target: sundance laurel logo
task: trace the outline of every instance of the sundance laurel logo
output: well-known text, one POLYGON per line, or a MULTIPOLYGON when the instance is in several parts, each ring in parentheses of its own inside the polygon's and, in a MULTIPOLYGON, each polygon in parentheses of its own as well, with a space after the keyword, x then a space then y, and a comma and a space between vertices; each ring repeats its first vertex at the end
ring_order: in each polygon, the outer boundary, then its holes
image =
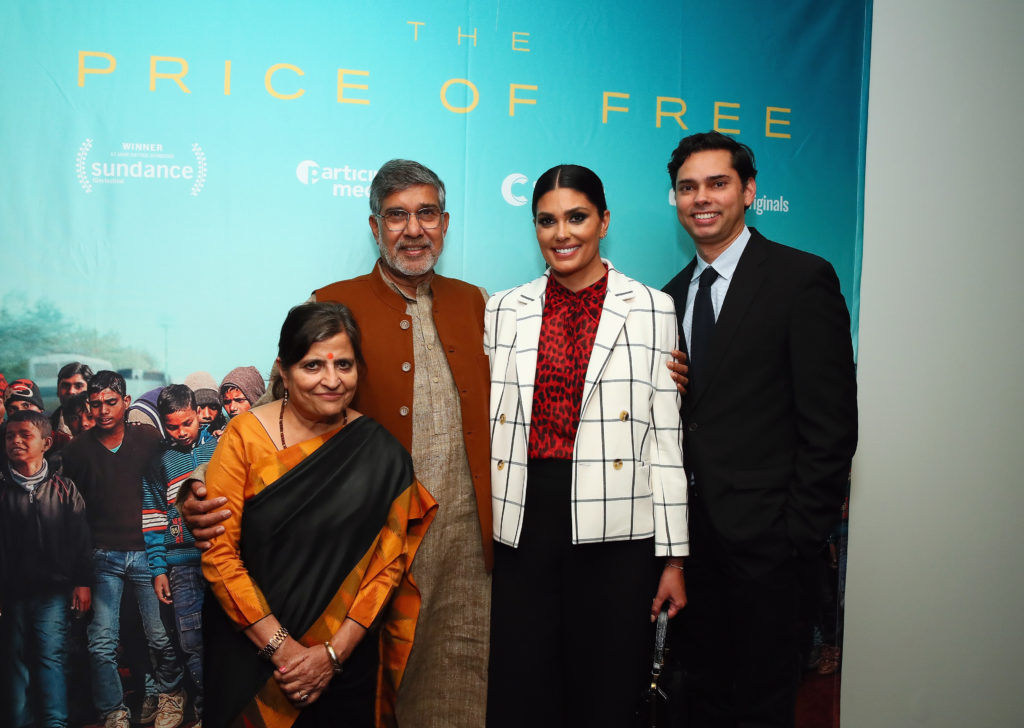
POLYGON ((91 193, 96 185, 153 184, 172 184, 183 188, 187 187, 191 196, 198 196, 205 186, 207 175, 207 159, 204 151, 198 143, 193 143, 186 153, 177 152, 162 143, 123 141, 118 147, 99 149, 95 148, 94 139, 86 138, 80 146, 76 155, 76 175, 79 184, 86 193, 91 193))

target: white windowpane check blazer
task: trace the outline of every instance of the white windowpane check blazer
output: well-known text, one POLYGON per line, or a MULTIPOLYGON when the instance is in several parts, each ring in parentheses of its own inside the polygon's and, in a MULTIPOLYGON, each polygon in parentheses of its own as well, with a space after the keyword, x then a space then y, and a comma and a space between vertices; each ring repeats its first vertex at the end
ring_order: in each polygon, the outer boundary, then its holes
MULTIPOLYGON (((678 340, 673 298, 627 277, 608 265, 607 293, 584 383, 580 422, 574 445, 571 505, 573 544, 654 537, 655 556, 685 556, 688 552, 686 478, 683 467, 680 398, 666 365, 678 340)), ((491 297, 486 307, 484 342, 490 361, 491 472, 494 538, 505 545, 517 546, 523 523, 526 487, 529 431, 547 275, 491 297)))

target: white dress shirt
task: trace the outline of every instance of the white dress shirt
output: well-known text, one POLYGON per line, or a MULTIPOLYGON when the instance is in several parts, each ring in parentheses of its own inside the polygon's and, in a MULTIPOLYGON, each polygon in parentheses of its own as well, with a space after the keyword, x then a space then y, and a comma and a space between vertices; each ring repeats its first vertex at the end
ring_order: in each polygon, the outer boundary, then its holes
POLYGON ((683 330, 688 349, 691 337, 694 301, 699 285, 699 279, 704 270, 711 265, 719 275, 712 285, 710 292, 714 315, 716 322, 730 284, 734 276, 737 265, 750 237, 750 230, 745 225, 740 234, 710 265, 698 255, 697 260, 689 286, 683 320, 683 330))

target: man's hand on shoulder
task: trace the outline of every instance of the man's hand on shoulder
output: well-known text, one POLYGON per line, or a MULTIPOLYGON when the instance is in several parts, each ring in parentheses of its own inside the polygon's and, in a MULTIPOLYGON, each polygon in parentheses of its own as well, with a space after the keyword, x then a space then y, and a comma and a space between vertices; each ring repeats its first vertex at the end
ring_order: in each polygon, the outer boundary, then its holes
POLYGON ((681 396, 685 396, 689 382, 688 375, 688 365, 687 354, 679 350, 674 350, 671 352, 673 359, 667 362, 667 366, 671 373, 671 376, 681 396))
POLYGON ((219 497, 206 500, 207 492, 204 482, 197 479, 189 479, 181 490, 188 495, 179 504, 179 509, 195 540, 196 547, 203 551, 210 548, 215 537, 224 533, 226 529, 219 524, 228 518, 231 514, 230 510, 216 510, 227 503, 226 497, 219 497))

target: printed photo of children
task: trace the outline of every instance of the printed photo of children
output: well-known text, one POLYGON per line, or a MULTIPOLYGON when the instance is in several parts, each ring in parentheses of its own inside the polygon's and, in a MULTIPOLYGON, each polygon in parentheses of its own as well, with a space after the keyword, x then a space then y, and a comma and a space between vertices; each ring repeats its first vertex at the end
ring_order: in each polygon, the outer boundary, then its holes
POLYGON ((205 586, 200 564, 200 553, 175 504, 179 489, 196 467, 210 461, 218 440, 200 420, 195 395, 187 385, 174 384, 165 387, 158 397, 156 408, 167 436, 162 445, 162 450, 143 480, 142 527, 154 593, 160 601, 173 607, 175 624, 179 645, 185 656, 191 684, 189 696, 196 720, 202 720, 202 609, 205 586))
POLYGON ((69 717, 67 680, 68 635, 71 616, 90 611, 93 576, 90 537, 83 499, 73 481, 45 459, 54 439, 50 420, 39 410, 24 408, 11 411, 3 438, 7 464, 0 471, 0 644, 5 672, 3 683, 3 726, 68 726, 69 717))
POLYGON ((160 603, 154 592, 142 529, 143 478, 161 452, 159 431, 147 425, 128 425, 125 418, 132 399, 127 395, 124 377, 113 371, 99 371, 88 384, 88 405, 96 425, 75 438, 64 450, 65 471, 74 478, 84 498, 93 546, 94 587, 91 619, 87 629, 93 705, 105 728, 130 728, 134 708, 137 723, 153 722, 156 728, 176 728, 182 723, 184 699, 182 668, 161 616, 160 603), (130 707, 119 674, 119 649, 121 645, 122 607, 139 616, 149 652, 145 667, 145 695, 130 707))

